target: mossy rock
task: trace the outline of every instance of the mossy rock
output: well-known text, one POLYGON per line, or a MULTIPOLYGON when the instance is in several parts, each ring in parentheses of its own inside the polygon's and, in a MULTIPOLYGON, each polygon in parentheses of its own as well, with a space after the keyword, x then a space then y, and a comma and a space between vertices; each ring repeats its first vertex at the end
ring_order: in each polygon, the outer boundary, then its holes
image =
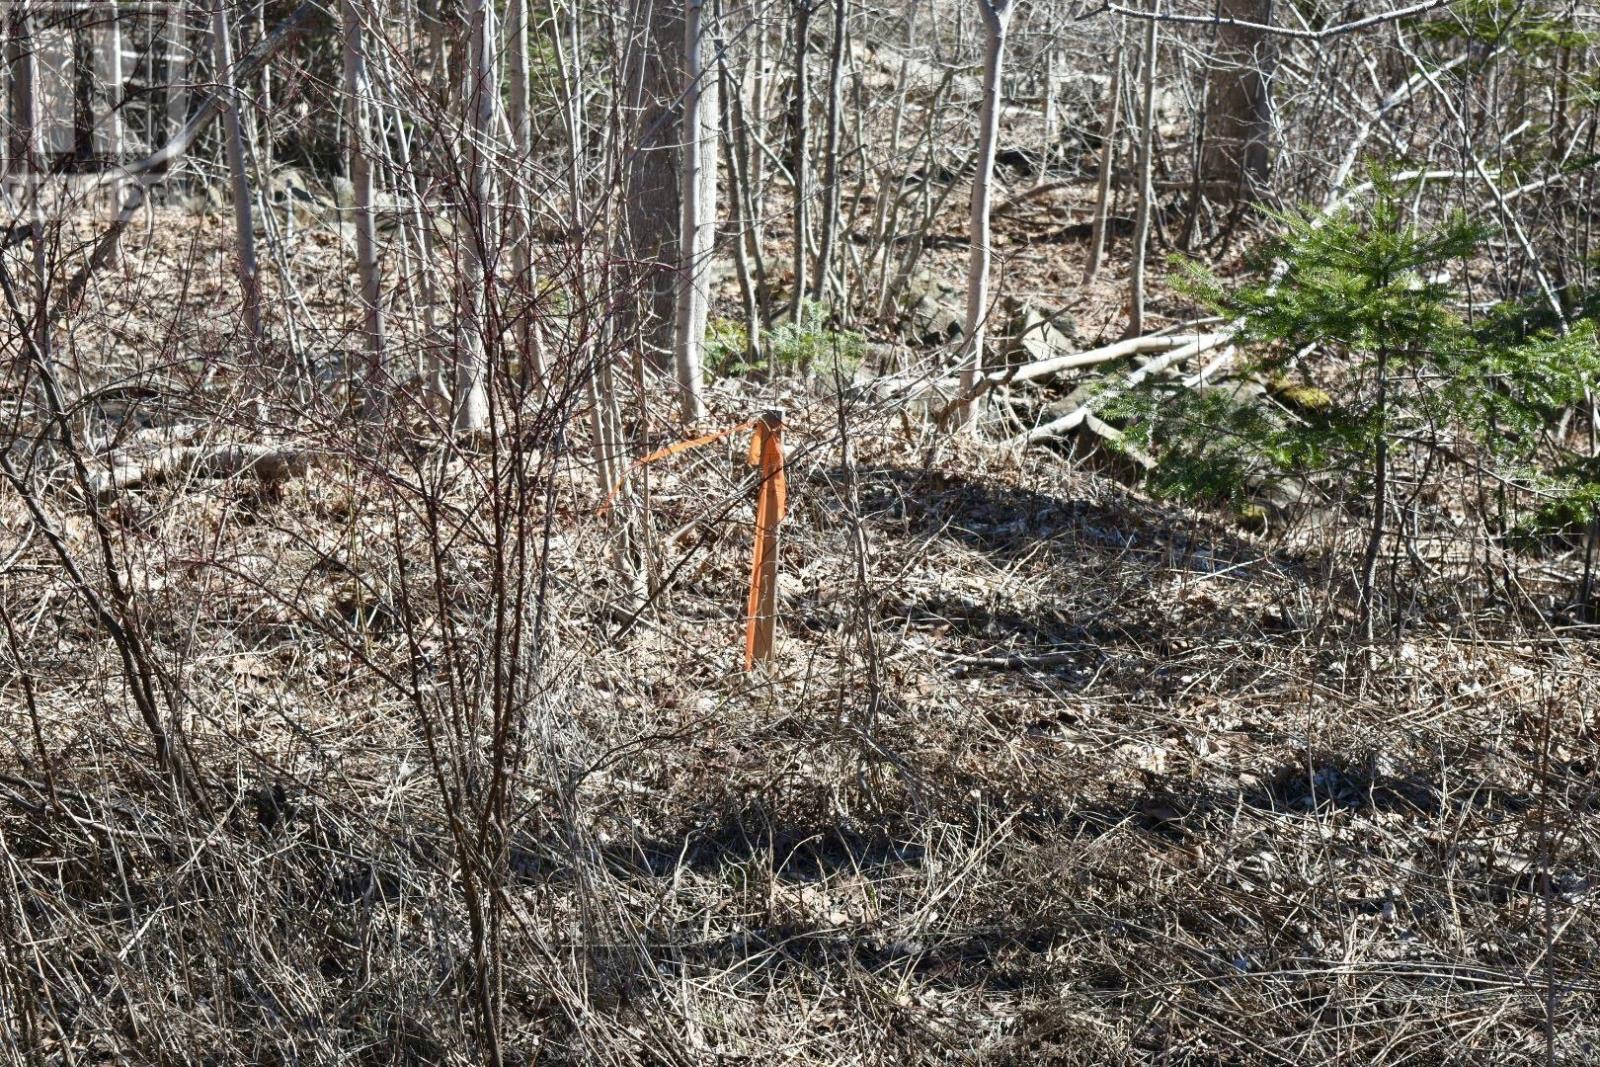
POLYGON ((1270 513, 1267 507, 1261 504, 1253 502, 1243 502, 1234 507, 1234 517, 1241 525, 1251 529, 1264 530, 1269 526, 1270 513))
POLYGON ((1269 389, 1275 399, 1292 409, 1303 414, 1320 415, 1325 414, 1331 410, 1334 402, 1330 393, 1322 388, 1304 383, 1289 382, 1278 378, 1270 384, 1269 389))

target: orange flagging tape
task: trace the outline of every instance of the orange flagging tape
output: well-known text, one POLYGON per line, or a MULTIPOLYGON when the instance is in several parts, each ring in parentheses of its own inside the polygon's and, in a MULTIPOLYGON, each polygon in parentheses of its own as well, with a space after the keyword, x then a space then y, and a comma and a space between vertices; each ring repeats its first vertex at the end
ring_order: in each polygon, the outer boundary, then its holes
MULTIPOLYGON (((756 420, 752 420, 691 439, 680 441, 650 453, 631 464, 628 470, 628 474, 658 460, 714 442, 732 434, 756 425, 756 420)), ((610 489, 598 511, 602 516, 609 510, 615 497, 622 489, 626 482, 626 475, 610 489)))
MULTIPOLYGON (((753 563, 748 596, 744 668, 748 671, 758 659, 763 660, 772 658, 775 631, 778 548, 778 527, 786 513, 787 490, 781 441, 782 412, 768 412, 759 418, 661 448, 634 462, 629 468, 629 473, 655 461, 717 441, 741 430, 754 428, 747 461, 760 468, 753 563)), ((625 476, 607 494, 598 512, 604 515, 627 480, 625 476)))
POLYGON ((748 462, 760 468, 754 551, 748 599, 744 667, 748 671, 758 659, 764 660, 772 657, 775 627, 778 550, 778 527, 785 515, 787 491, 781 442, 782 415, 769 413, 755 421, 748 462))

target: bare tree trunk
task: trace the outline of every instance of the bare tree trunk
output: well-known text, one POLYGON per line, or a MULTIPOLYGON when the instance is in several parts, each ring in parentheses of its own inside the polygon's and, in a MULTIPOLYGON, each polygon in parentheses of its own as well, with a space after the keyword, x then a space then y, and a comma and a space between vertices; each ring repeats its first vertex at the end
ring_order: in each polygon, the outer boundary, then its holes
POLYGON ((812 284, 812 299, 820 303, 825 300, 832 270, 832 255, 840 228, 840 191, 839 156, 843 117, 843 59, 847 33, 848 0, 833 0, 834 16, 829 61, 827 123, 823 160, 824 207, 816 276, 812 284))
MULTIPOLYGON (((123 59, 123 45, 117 0, 109 0, 106 6, 108 17, 104 36, 106 76, 109 84, 108 107, 107 151, 113 166, 121 166, 126 149, 125 124, 122 109, 125 79, 123 59)), ((113 216, 121 208, 126 182, 117 179, 111 186, 110 201, 113 206, 113 216)), ((113 262, 120 260, 120 244, 113 254, 113 262)))
POLYGON ((722 109, 724 158, 730 177, 730 197, 736 217, 738 233, 733 245, 735 264, 745 310, 746 358, 754 366, 759 359, 760 334, 762 326, 761 294, 765 285, 765 272, 755 234, 758 214, 747 165, 746 131, 741 89, 734 81, 730 65, 723 61, 720 65, 720 90, 726 106, 722 109))
POLYGON ((166 12, 164 31, 166 81, 164 103, 166 135, 169 139, 176 136, 186 123, 189 102, 188 81, 189 43, 188 39, 187 6, 185 0, 173 0, 166 12))
MULTIPOLYGON (((525 180, 516 180, 512 199, 512 267, 515 280, 529 295, 528 305, 516 323, 516 343, 519 362, 524 381, 543 383, 546 373, 542 339, 532 305, 532 297, 538 289, 533 266, 532 206, 528 200, 525 180)), ((510 0, 507 11, 506 46, 509 56, 509 106, 514 152, 519 173, 525 173, 533 152, 533 128, 531 112, 529 53, 529 0, 510 0)), ((581 147, 573 144, 572 151, 577 154, 581 147)))
POLYGON ((678 180, 681 124, 678 120, 679 96, 684 83, 682 0, 633 0, 632 40, 627 68, 628 97, 623 108, 632 112, 637 140, 626 169, 625 254, 636 265, 632 282, 639 299, 624 304, 623 336, 636 335, 655 366, 666 366, 675 342, 676 274, 679 262, 677 229, 681 222, 680 184, 678 180))
MULTIPOLYGON (((1206 89, 1204 144, 1200 167, 1206 190, 1214 197, 1228 203, 1251 200, 1266 182, 1270 168, 1273 118, 1270 84, 1273 64, 1271 36, 1260 30, 1224 23, 1218 27, 1206 89)), ((1273 0, 1217 0, 1218 16, 1261 25, 1271 24, 1273 0)))
MULTIPOLYGON (((988 314, 991 263, 992 257, 990 216, 994 165, 999 128, 1001 76, 1008 25, 1013 10, 1011 0, 978 0, 986 32, 986 39, 977 167, 972 189, 969 226, 970 246, 961 386, 963 397, 971 396, 983 371, 986 318, 988 314)), ((958 410, 959 421, 964 425, 972 423, 976 408, 971 399, 963 399, 958 410)))
POLYGON ((362 15, 354 0, 341 0, 344 36, 343 73, 348 133, 348 173, 352 183, 358 271, 364 315, 364 338, 368 361, 367 404, 374 413, 382 409, 387 385, 382 380, 384 368, 384 325, 381 298, 381 271, 378 257, 374 211, 374 182, 368 144, 372 128, 369 100, 370 90, 362 15))
POLYGON ((68 19, 67 25, 71 38, 71 68, 73 87, 73 157, 80 168, 90 163, 96 155, 95 89, 96 83, 95 54, 91 39, 92 31, 84 17, 68 19))
POLYGON ((35 166, 37 113, 36 97, 37 77, 37 59, 32 39, 30 13, 27 2, 17 2, 4 7, 5 52, 6 70, 9 82, 5 179, 15 179, 18 197, 24 195, 35 166))
POLYGON ((1125 63, 1125 51, 1122 32, 1119 27, 1115 59, 1108 91, 1103 127, 1095 205, 1092 225, 1089 256, 1083 280, 1086 285, 1095 281, 1103 263, 1112 176, 1115 165, 1115 151, 1122 105, 1122 82, 1125 63))
POLYGON ((905 180, 905 169, 896 165, 901 156, 903 135, 910 83, 910 60, 916 32, 915 11, 909 11, 905 20, 905 37, 896 83, 889 142, 889 166, 879 171, 879 187, 872 234, 873 245, 871 254, 880 251, 882 256, 876 279, 876 300, 871 306, 873 315, 881 316, 886 313, 891 296, 890 281, 895 252, 892 236, 898 221, 905 180))
POLYGON ((468 171, 462 221, 464 265, 459 291, 457 360, 454 387, 454 427, 458 433, 470 434, 482 431, 488 423, 486 289, 492 278, 488 257, 494 246, 495 218, 492 198, 493 184, 488 157, 498 118, 499 87, 494 58, 493 10, 489 0, 469 0, 468 50, 466 95, 468 144, 466 150, 468 171))
POLYGON ((768 56, 772 41, 760 9, 752 12, 756 37, 751 64, 750 93, 748 103, 738 97, 732 103, 741 110, 737 117, 739 135, 744 148, 745 163, 746 211, 750 253, 758 282, 757 294, 763 327, 772 323, 771 282, 765 263, 765 215, 761 207, 765 203, 767 163, 763 150, 760 125, 765 119, 771 73, 768 56))
MULTIPOLYGON (((256 96, 256 107, 253 111, 257 124, 255 131, 255 144, 259 154, 259 162, 262 174, 271 174, 273 138, 269 122, 273 109, 271 66, 263 69, 259 77, 259 91, 256 96)), ((255 0, 252 9, 253 41, 261 41, 268 33, 266 17, 267 0, 255 0)))
MULTIPOLYGON (((1133 259, 1130 281, 1128 336, 1137 336, 1144 332, 1146 258, 1152 208, 1155 193, 1152 180, 1155 113, 1155 76, 1159 38, 1159 22, 1155 17, 1145 21, 1145 36, 1141 59, 1141 82, 1142 102, 1138 170, 1138 189, 1133 242, 1133 259)), ((1151 14, 1159 13, 1159 0, 1152 0, 1151 14)))
POLYGON ((695 422, 704 416, 702 354, 710 299, 711 261, 715 234, 717 191, 717 146, 719 134, 718 81, 704 60, 709 34, 704 25, 704 0, 688 0, 685 7, 685 48, 687 83, 684 93, 680 244, 681 254, 674 361, 681 413, 686 422, 695 422))
POLYGON ((1043 144, 1038 179, 1040 185, 1045 184, 1053 168, 1057 137, 1057 87, 1056 64, 1057 52, 1055 48, 1048 48, 1045 53, 1044 96, 1042 119, 1043 144))
POLYGON ((29 221, 34 297, 34 349, 45 365, 39 369, 48 374, 51 356, 50 318, 47 307, 49 267, 41 186, 46 167, 40 114, 37 41, 33 33, 33 13, 31 0, 21 0, 10 7, 7 46, 8 66, 11 78, 10 97, 12 133, 10 167, 12 176, 21 175, 18 191, 29 221))
POLYGON ((809 196, 809 170, 807 157, 809 102, 810 91, 808 57, 812 0, 795 0, 794 35, 795 61, 791 156, 794 201, 793 210, 793 292, 791 304, 791 316, 798 323, 802 316, 802 308, 808 288, 808 267, 807 248, 810 227, 809 196))
POLYGON ((17 155, 15 147, 17 128, 14 121, 16 97, 14 74, 20 59, 14 32, 14 11, 16 4, 0 12, 0 65, 0 90, 4 91, 0 99, 0 121, 4 126, 0 140, 0 209, 9 208, 9 186, 17 155))
POLYGON ((259 359, 262 336, 259 277, 254 237, 252 200, 246 161, 238 88, 233 81, 233 53, 225 0, 213 0, 213 47, 217 82, 228 99, 226 114, 226 143, 236 229, 238 275, 244 299, 244 309, 252 360, 259 359))

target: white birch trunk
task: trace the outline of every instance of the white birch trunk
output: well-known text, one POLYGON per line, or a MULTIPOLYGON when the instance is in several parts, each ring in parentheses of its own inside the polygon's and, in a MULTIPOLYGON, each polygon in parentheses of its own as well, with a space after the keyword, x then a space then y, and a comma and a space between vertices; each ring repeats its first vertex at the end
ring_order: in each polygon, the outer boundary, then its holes
POLYGON ((676 341, 674 359, 682 417, 690 423, 704 417, 703 380, 703 348, 708 314, 717 199, 718 81, 707 73, 706 53, 709 35, 704 24, 703 0, 687 0, 685 12, 685 50, 688 84, 684 92, 683 137, 684 152, 681 179, 680 276, 676 315, 676 341))
POLYGON ((185 126, 189 104, 188 79, 188 34, 186 0, 173 0, 165 16, 164 41, 166 52, 166 94, 165 98, 166 132, 169 138, 177 135, 185 126))
MULTIPOLYGON (((1144 331, 1146 257, 1154 193, 1152 174, 1155 113, 1155 76, 1157 57, 1159 19, 1149 17, 1146 21, 1141 71, 1142 109, 1138 169, 1139 185, 1133 242, 1133 260, 1130 279, 1130 288, 1128 336, 1140 336, 1144 331)), ((1151 14, 1159 13, 1159 0, 1152 0, 1151 14)))
MULTIPOLYGON (((977 168, 973 183, 970 212, 970 246, 963 356, 962 392, 965 397, 972 394, 983 371, 984 347, 989 300, 992 253, 990 217, 994 165, 999 126, 1001 77, 1008 24, 1013 10, 1011 0, 979 0, 986 38, 977 168)), ((964 426, 973 422, 976 409, 973 401, 965 399, 958 409, 959 420, 964 426)))
POLYGON ((1090 250, 1083 281, 1086 285, 1094 282, 1103 263, 1112 174, 1115 164, 1118 129, 1122 106, 1122 82, 1125 57, 1120 30, 1103 123, 1103 139, 1099 161, 1099 170, 1090 244, 1090 250))
MULTIPOLYGON (((109 155, 114 164, 120 168, 126 151, 125 125, 121 105, 123 101, 125 77, 123 58, 123 47, 117 0, 109 0, 107 7, 109 17, 104 40, 107 54, 105 58, 106 73, 110 88, 108 96, 109 109, 107 134, 109 155)), ((119 179, 113 182, 110 195, 114 215, 121 209, 126 185, 125 181, 119 179)), ((120 243, 112 254, 112 263, 120 262, 120 243)))

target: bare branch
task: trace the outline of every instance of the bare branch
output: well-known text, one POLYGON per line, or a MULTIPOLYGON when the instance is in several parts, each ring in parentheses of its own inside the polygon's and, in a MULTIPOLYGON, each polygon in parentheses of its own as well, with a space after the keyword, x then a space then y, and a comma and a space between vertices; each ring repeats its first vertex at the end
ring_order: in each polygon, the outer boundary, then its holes
POLYGON ((1296 29, 1218 16, 1204 16, 1142 11, 1109 3, 1104 10, 1127 17, 1191 25, 1240 28, 1294 39, 1319 40, 1360 31, 1448 6, 1451 0, 1423 0, 1408 7, 1380 13, 1316 30, 1296 29))

